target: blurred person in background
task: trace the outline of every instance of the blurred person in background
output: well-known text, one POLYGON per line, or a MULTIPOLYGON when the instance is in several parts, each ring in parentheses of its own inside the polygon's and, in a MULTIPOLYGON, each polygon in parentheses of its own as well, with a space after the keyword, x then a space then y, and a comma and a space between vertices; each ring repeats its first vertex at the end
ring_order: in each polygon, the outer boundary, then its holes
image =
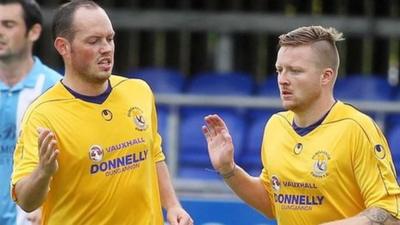
POLYGON ((114 61, 114 29, 105 11, 93 1, 71 1, 61 6, 55 14, 52 28, 55 48, 62 57, 65 65, 65 74, 63 80, 50 89, 30 106, 24 118, 14 157, 14 168, 12 180, 14 200, 26 211, 34 210, 42 205, 42 223, 52 225, 66 224, 121 225, 164 225, 162 206, 166 211, 166 219, 170 225, 192 225, 193 221, 188 214, 181 206, 173 189, 164 155, 161 148, 161 138, 157 130, 157 119, 154 96, 148 85, 144 81, 111 75, 114 61))
POLYGON ((279 225, 348 225, 352 224, 363 225, 396 225, 400 224, 400 188, 396 180, 396 174, 387 141, 379 128, 373 120, 352 106, 335 99, 333 91, 339 65, 339 56, 335 42, 343 40, 342 33, 337 32, 335 28, 325 28, 318 26, 300 27, 279 37, 279 49, 276 62, 277 77, 283 106, 287 111, 277 113, 270 118, 265 127, 261 151, 263 169, 259 177, 252 177, 236 164, 233 156, 234 148, 230 134, 222 118, 217 115, 205 116, 205 124, 202 129, 207 141, 209 155, 213 166, 221 175, 234 192, 247 203, 268 217, 275 218, 279 225))
POLYGON ((19 132, 20 124, 23 115, 29 104, 43 92, 62 78, 59 74, 42 63, 39 58, 32 55, 33 44, 39 39, 42 29, 42 15, 38 4, 32 0, 0 0, 0 225, 15 225, 18 216, 18 225, 25 224, 30 224, 27 220, 32 220, 33 224, 37 224, 36 212, 27 218, 25 214, 22 210, 18 209, 18 213, 15 205, 10 196, 10 179, 12 171, 12 159, 16 141, 19 132))

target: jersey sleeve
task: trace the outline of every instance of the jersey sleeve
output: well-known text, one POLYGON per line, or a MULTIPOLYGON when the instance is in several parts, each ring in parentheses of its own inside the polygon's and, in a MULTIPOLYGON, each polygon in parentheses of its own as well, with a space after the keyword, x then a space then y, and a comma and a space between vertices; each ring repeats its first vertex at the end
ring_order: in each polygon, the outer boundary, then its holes
POLYGON ((386 139, 377 125, 372 122, 371 123, 361 128, 358 133, 358 137, 355 141, 357 146, 352 156, 353 160, 353 167, 356 179, 363 197, 365 206, 368 208, 375 207, 383 208, 389 212, 394 216, 400 219, 400 189, 396 179, 396 174, 391 155, 386 139))
POLYGON ((28 175, 37 167, 38 163, 38 140, 39 134, 37 130, 39 127, 46 128, 50 128, 48 124, 42 119, 40 115, 32 110, 28 110, 23 120, 20 133, 18 139, 14 153, 14 161, 12 179, 12 185, 15 185, 19 180, 28 175))
POLYGON ((268 194, 271 205, 273 216, 275 219, 276 215, 275 209, 274 198, 271 183, 271 178, 270 180, 269 172, 266 168, 267 157, 268 157, 266 153, 267 143, 266 144, 267 140, 267 132, 271 132, 272 131, 268 131, 268 125, 270 121, 269 121, 264 129, 264 133, 262 142, 261 151, 261 159, 263 167, 262 171, 259 177, 262 182, 267 193, 268 194))
POLYGON ((162 143, 162 139, 158 131, 158 125, 157 114, 154 97, 153 95, 152 100, 152 108, 151 123, 153 127, 153 143, 154 161, 157 162, 165 160, 165 156, 162 150, 161 143, 162 143))

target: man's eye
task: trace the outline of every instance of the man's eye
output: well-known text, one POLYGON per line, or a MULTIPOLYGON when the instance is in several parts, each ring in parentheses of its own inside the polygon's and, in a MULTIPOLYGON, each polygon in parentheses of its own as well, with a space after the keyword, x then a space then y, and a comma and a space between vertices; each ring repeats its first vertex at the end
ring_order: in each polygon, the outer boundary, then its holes
POLYGON ((96 44, 97 42, 97 40, 95 39, 91 40, 89 40, 88 43, 91 44, 96 44))

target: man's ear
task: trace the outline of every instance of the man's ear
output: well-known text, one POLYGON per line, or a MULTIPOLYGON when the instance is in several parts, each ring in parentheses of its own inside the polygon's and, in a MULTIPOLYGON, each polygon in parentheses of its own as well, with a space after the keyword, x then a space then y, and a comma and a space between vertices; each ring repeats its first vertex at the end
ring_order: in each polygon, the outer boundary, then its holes
POLYGON ((54 46, 60 55, 64 57, 68 54, 69 54, 70 46, 70 44, 68 40, 62 37, 57 37, 54 42, 54 46))
POLYGON ((41 34, 42 30, 42 26, 39 24, 37 23, 32 26, 32 27, 28 32, 28 39, 33 42, 37 41, 39 38, 41 34))
POLYGON ((325 68, 323 71, 323 72, 321 76, 321 83, 322 85, 326 85, 333 82, 335 74, 334 70, 331 68, 325 68))

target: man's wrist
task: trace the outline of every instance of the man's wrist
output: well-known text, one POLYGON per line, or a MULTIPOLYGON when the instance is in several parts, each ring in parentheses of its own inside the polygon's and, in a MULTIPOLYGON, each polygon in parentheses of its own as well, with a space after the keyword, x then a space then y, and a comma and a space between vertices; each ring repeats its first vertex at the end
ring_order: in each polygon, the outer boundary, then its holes
POLYGON ((230 178, 234 176, 235 174, 236 169, 236 165, 234 162, 232 169, 230 171, 222 173, 220 171, 219 174, 224 180, 225 178, 225 180, 230 178))

